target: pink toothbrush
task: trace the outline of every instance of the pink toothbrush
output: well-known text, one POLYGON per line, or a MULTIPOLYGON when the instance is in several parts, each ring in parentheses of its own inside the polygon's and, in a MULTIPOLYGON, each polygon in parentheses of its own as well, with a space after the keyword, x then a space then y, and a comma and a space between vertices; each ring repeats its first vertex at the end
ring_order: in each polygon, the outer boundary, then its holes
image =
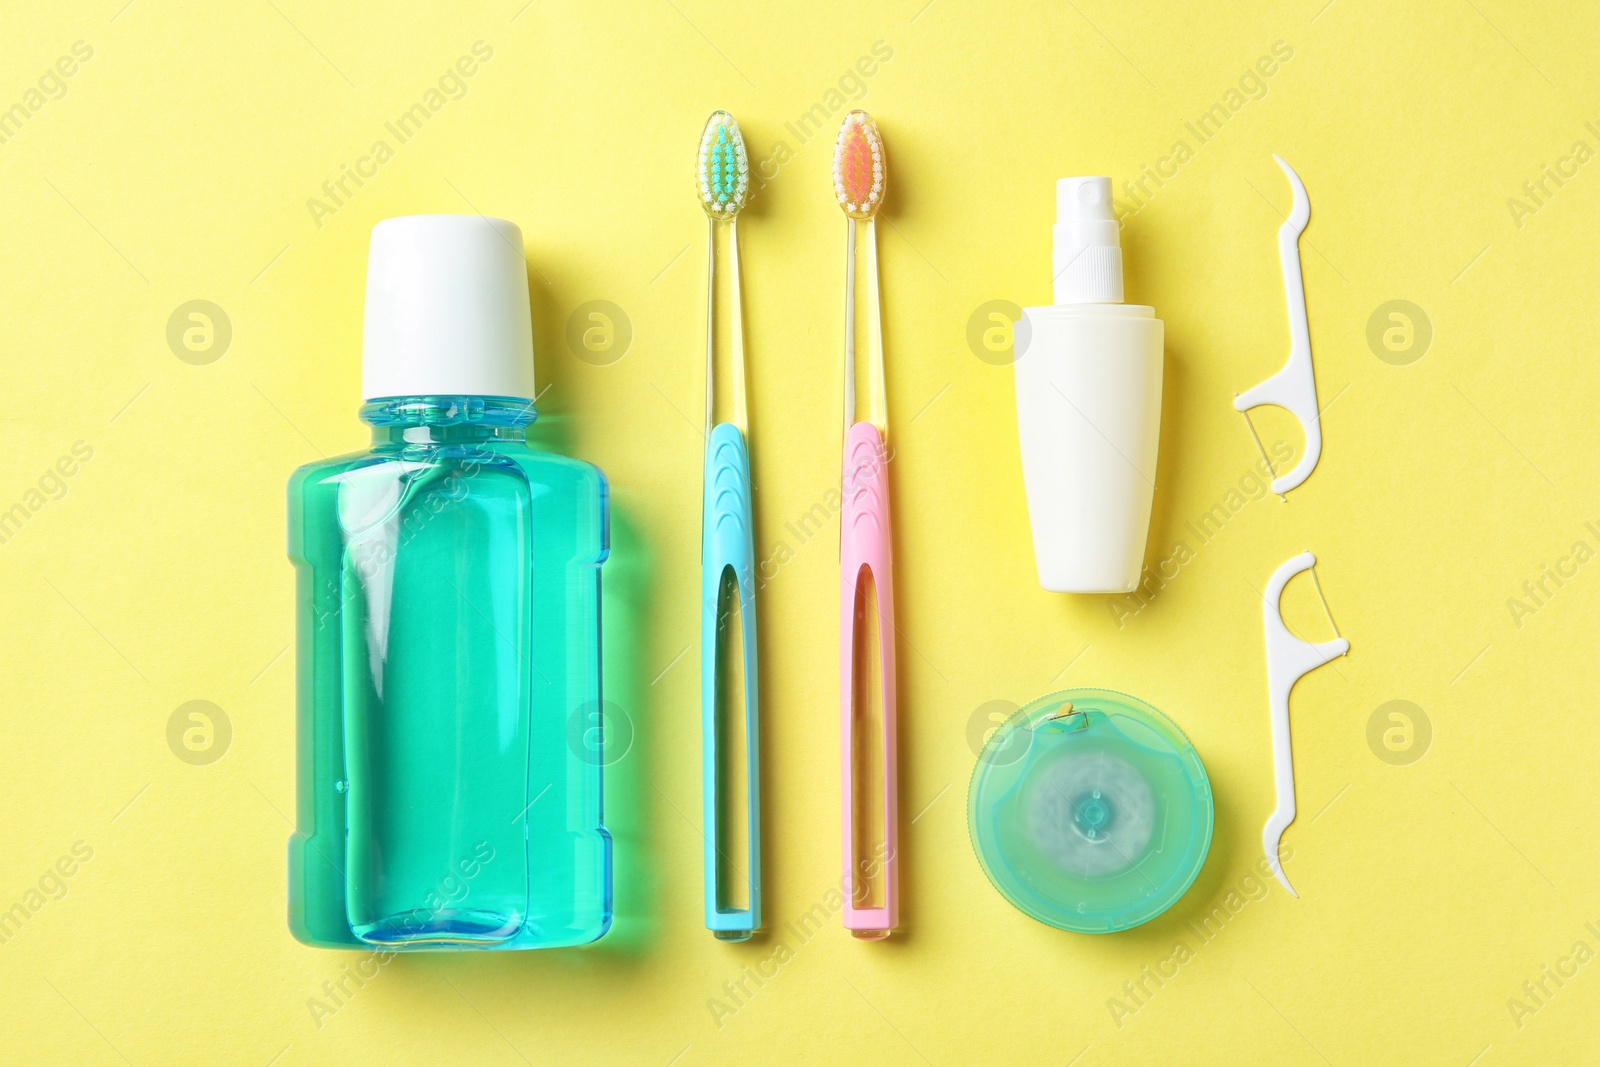
POLYGON ((898 845, 897 814, 895 640, 884 367, 874 218, 883 201, 887 161, 879 131, 867 112, 855 110, 845 116, 834 151, 833 176, 836 197, 848 218, 843 471, 841 525, 841 698, 844 927, 863 940, 885 939, 898 923, 898 845), (869 378, 867 419, 857 421, 855 372, 856 332, 855 297, 858 228, 864 230, 869 378), (870 836, 874 802, 881 806, 883 837, 870 836), (869 740, 876 731, 882 759, 872 761, 869 740), (873 721, 874 703, 882 703, 881 733, 873 721), (875 632, 879 672, 872 671, 875 632))

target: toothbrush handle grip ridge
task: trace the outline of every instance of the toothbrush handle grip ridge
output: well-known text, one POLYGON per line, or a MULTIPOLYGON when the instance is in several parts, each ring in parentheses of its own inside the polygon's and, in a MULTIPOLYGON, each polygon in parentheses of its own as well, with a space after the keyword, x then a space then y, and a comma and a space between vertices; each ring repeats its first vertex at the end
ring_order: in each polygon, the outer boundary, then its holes
MULTIPOLYGON (((874 423, 857 421, 846 434, 841 519, 841 710, 843 874, 846 897, 842 917, 846 930, 887 931, 898 925, 898 849, 895 622, 887 446, 874 423), (855 663, 865 618, 857 609, 864 580, 870 580, 876 596, 882 711, 882 774, 884 833, 880 851, 857 856, 856 769, 857 672, 871 665, 855 663), (877 901, 868 900, 862 891, 875 879, 883 888, 877 901)), ((875 709, 862 707, 858 714, 871 715, 875 709)))
POLYGON ((742 432, 730 422, 713 426, 705 456, 702 562, 702 701, 705 913, 707 929, 723 933, 752 932, 761 928, 761 882, 757 643, 751 480, 748 450, 742 432), (737 587, 743 674, 743 706, 745 715, 747 870, 729 869, 732 877, 744 880, 746 907, 721 908, 718 887, 731 881, 721 868, 730 862, 717 845, 723 838, 720 822, 725 807, 720 803, 718 775, 720 744, 718 710, 720 678, 718 663, 722 582, 730 569, 737 587))

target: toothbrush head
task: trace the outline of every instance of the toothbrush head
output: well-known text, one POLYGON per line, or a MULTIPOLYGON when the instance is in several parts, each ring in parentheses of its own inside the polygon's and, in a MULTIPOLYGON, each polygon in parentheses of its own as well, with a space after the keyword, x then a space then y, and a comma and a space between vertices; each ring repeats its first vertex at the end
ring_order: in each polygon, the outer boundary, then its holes
POLYGON ((728 112, 720 110, 712 113, 705 126, 697 157, 697 173, 698 193, 703 208, 711 219, 726 221, 733 219, 747 203, 749 194, 749 170, 745 144, 737 123, 728 112))
POLYGON ((836 198, 848 217, 859 220, 871 220, 881 206, 886 185, 886 157, 881 136, 873 120, 864 110, 853 110, 845 117, 838 136, 833 157, 833 179, 836 198))

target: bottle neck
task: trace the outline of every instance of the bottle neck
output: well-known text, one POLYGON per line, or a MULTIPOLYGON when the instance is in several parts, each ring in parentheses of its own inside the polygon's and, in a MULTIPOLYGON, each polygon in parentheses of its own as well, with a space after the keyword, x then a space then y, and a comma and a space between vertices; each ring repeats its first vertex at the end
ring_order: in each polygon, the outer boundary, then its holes
POLYGON ((527 429, 538 417, 532 401, 514 398, 470 395, 421 395, 376 398, 363 403, 360 418, 373 428, 373 445, 423 445, 466 442, 525 441, 527 429))

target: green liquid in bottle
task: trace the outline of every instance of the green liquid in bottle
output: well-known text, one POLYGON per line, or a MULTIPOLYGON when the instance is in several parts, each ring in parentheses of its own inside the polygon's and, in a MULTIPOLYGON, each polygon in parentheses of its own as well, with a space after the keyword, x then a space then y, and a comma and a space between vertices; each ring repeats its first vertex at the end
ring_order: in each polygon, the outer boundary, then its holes
POLYGON ((611 921, 611 844, 602 822, 600 760, 590 735, 600 717, 599 574, 607 549, 605 481, 592 465, 529 449, 525 441, 532 405, 504 398, 432 396, 378 399, 362 409, 375 431, 371 450, 300 468, 290 487, 290 553, 299 574, 299 826, 290 847, 290 926, 308 944, 413 948, 519 949, 581 944, 603 935, 611 921))

